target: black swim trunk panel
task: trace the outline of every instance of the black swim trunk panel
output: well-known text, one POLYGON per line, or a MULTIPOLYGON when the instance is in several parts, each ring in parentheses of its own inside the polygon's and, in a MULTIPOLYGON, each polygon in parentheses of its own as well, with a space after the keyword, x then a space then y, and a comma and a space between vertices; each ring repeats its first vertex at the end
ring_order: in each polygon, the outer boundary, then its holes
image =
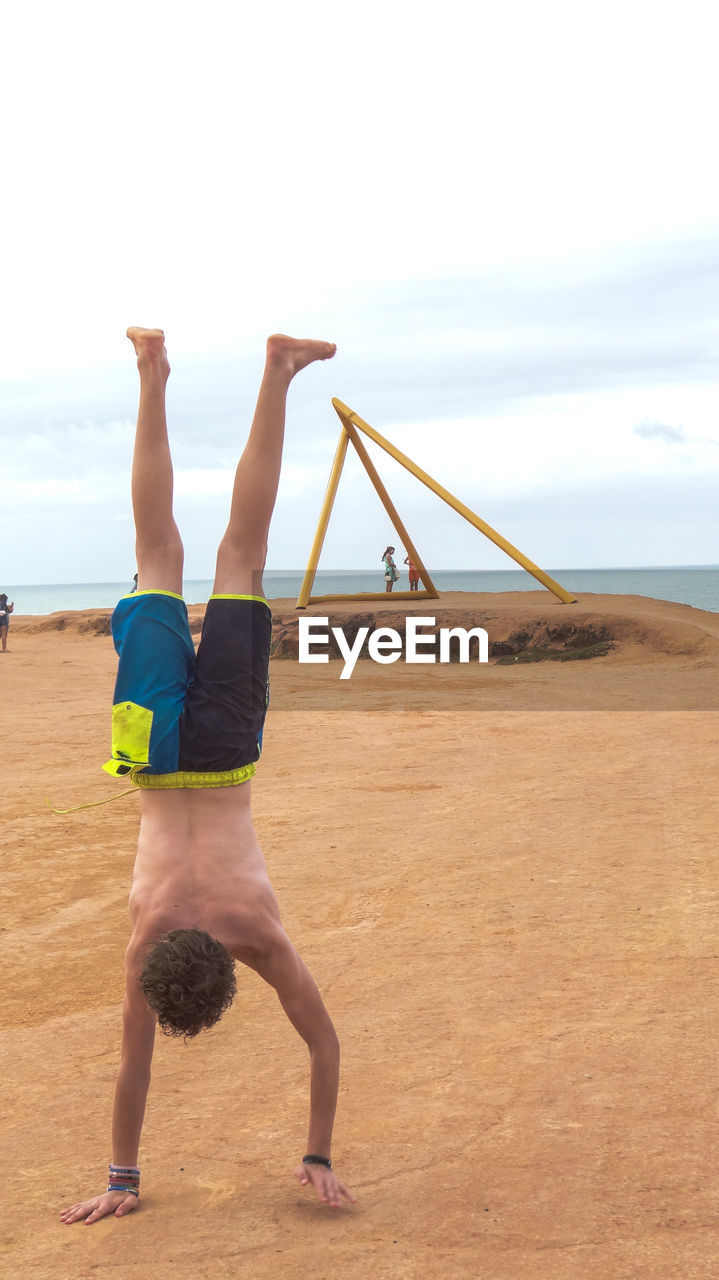
POLYGON ((189 689, 180 722, 179 770, 191 772, 210 772, 231 770, 258 760, 261 752, 262 733, 269 697, 269 662, 272 622, 269 606, 261 599, 214 596, 208 602, 195 664, 194 679, 189 689))

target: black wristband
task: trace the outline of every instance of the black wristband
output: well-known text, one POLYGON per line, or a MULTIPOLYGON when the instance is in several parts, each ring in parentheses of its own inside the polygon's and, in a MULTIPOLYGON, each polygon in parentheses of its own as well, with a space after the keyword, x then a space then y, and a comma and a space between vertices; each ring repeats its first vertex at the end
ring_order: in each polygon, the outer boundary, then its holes
POLYGON ((303 1157, 302 1164, 316 1164, 321 1165, 331 1170, 332 1168, 332 1164, 330 1159, 319 1155, 308 1154, 303 1157))

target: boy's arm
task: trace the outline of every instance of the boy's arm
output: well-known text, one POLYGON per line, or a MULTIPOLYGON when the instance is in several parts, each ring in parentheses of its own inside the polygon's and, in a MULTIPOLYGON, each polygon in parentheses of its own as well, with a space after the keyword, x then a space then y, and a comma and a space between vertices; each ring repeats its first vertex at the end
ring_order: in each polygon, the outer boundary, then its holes
POLYGON ((155 1014, 150 1010, 136 981, 129 981, 123 1003, 123 1034, 121 1059, 114 1099, 112 1129, 113 1163, 128 1166, 136 1166, 147 1095, 150 1083, 156 1024, 155 1014))
MULTIPOLYGON (((117 1165, 136 1166, 141 1132, 150 1080, 156 1021, 135 981, 129 981, 123 1003, 123 1034, 121 1060, 115 1091, 112 1127, 112 1162, 117 1165)), ((83 1219, 90 1224, 111 1213, 122 1216, 136 1207, 137 1197, 128 1192, 106 1191, 101 1194, 64 1210, 61 1216, 63 1221, 70 1223, 83 1219)))
MULTIPOLYGON (((310 1113, 306 1153, 330 1160, 331 1143, 338 1093, 340 1052, 339 1041, 330 1017, 311 974, 283 931, 279 931, 271 946, 253 962, 253 966, 263 979, 275 988, 281 1004, 291 1023, 306 1042, 310 1053, 310 1113)), ((321 1164, 300 1164, 295 1172, 301 1185, 312 1184, 323 1202, 335 1207, 340 1207, 342 1196, 354 1203, 354 1197, 342 1184, 332 1170, 321 1164)))

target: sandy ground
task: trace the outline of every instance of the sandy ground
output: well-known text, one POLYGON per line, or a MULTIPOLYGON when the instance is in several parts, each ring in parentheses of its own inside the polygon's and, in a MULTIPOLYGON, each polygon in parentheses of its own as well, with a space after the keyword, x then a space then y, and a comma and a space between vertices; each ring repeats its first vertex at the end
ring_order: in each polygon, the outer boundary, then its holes
MULTIPOLYGON (((187 1047, 159 1039, 142 1148, 143 1198, 127 1219, 64 1227, 59 1208, 101 1189, 109 1150, 109 1120, 117 1058, 127 895, 137 827, 136 797, 64 817, 49 813, 44 796, 67 807, 111 795, 114 785, 96 766, 107 756, 114 655, 109 637, 80 631, 95 615, 76 616, 61 632, 39 619, 17 619, 0 670, 4 717, 2 998, 0 1097, 4 1121, 3 1273, 41 1280, 114 1275, 135 1280, 315 1277, 534 1280, 715 1277, 718 1253, 716 1060, 719 942, 715 864, 719 754, 717 615, 664 604, 596 596, 580 608, 624 616, 630 636, 603 659, 525 667, 415 669, 359 664, 350 707, 337 702, 338 663, 308 671, 289 661, 273 663, 273 703, 253 796, 257 826, 288 930, 316 976, 341 1035, 344 1063, 334 1154, 337 1169, 359 1198, 356 1206, 332 1214, 296 1186, 291 1171, 304 1149, 307 1055, 268 987, 243 970, 237 1004, 217 1029, 187 1047)), ((468 602, 490 616, 487 597, 468 602)))

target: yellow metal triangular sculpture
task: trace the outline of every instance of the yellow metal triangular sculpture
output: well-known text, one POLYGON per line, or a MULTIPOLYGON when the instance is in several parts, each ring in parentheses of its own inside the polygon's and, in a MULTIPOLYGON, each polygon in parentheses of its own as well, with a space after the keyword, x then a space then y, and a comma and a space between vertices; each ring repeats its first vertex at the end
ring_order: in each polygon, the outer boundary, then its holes
POLYGON ((425 588, 423 592, 392 592, 392 600, 414 600, 439 597, 438 593, 358 434, 359 429, 525 569, 564 603, 573 603, 575 598, 479 517, 338 399, 333 397, 332 403, 341 421, 340 437, 333 464, 308 565, 297 601, 297 608, 304 608, 309 604, 334 601, 369 600, 387 600, 387 592, 310 596, 320 556, 348 447, 351 441, 410 558, 416 566, 425 588))

